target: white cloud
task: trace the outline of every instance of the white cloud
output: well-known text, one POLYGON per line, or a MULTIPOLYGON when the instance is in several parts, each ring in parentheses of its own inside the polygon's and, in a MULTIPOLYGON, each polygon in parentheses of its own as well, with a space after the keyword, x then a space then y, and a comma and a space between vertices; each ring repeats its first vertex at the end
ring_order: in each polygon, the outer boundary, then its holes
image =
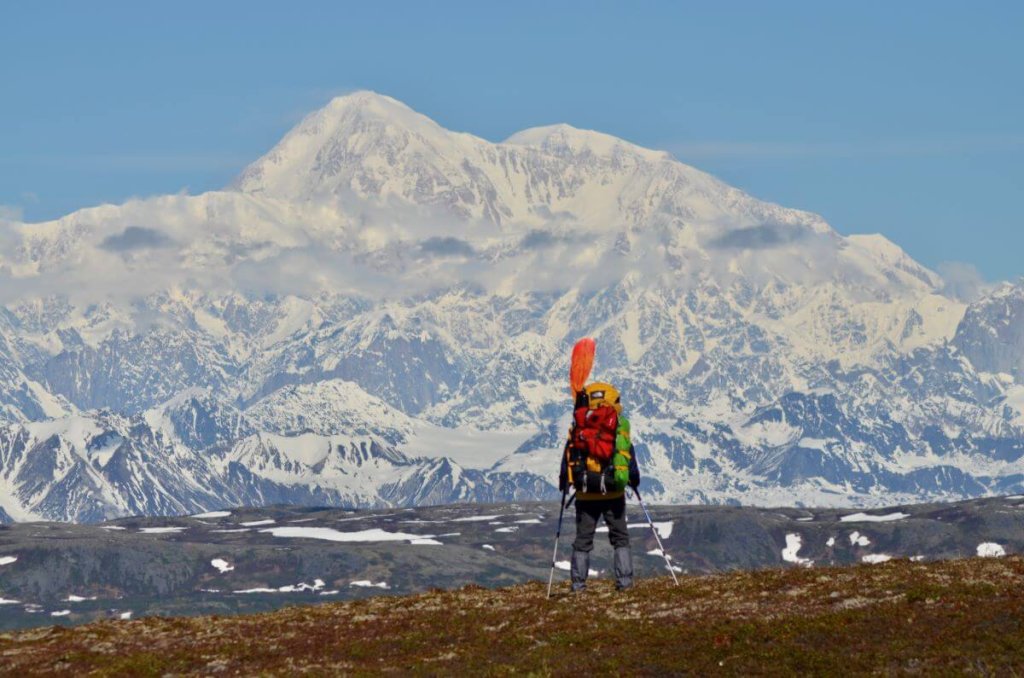
POLYGON ((19 206, 0 204, 0 222, 20 222, 23 218, 23 209, 19 206))
POLYGON ((940 263, 936 270, 942 278, 944 283, 942 294, 966 302, 973 302, 992 288, 992 284, 987 282, 975 266, 971 263, 950 261, 940 263))

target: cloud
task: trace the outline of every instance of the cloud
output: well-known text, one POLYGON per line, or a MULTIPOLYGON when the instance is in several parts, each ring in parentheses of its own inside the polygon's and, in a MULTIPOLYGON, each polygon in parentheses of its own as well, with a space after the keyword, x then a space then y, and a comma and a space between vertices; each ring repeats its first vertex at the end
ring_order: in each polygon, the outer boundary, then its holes
POLYGON ((11 222, 20 222, 23 218, 23 210, 20 206, 0 204, 0 222, 4 221, 11 222))
POLYGON ((519 244, 519 248, 523 250, 535 250, 547 248, 556 244, 559 240, 551 233, 547 231, 537 230, 533 230, 523 237, 519 244))
POLYGON ((782 224, 764 224, 761 225, 731 230, 708 241, 707 246, 714 249, 767 249, 790 243, 807 237, 811 232, 804 227, 782 224))
POLYGON ((99 247, 112 252, 124 252, 145 249, 157 249, 169 247, 174 245, 174 241, 162 233, 154 229, 140 226, 129 226, 121 233, 106 237, 99 247))
POLYGON ((986 281, 978 270, 972 263, 950 261, 940 263, 937 267, 937 271, 942 278, 944 283, 941 293, 946 296, 968 303, 975 301, 992 288, 991 284, 986 281))
POLYGON ((432 237, 422 241, 419 246, 420 251, 424 254, 430 255, 449 256, 461 256, 470 257, 474 256, 476 252, 472 245, 466 241, 458 238, 445 236, 447 237, 432 237))

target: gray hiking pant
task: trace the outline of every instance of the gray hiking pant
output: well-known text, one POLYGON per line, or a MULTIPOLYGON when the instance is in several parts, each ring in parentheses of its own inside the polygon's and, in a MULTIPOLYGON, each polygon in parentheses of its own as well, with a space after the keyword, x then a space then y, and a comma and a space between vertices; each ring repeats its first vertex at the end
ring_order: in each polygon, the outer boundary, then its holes
POLYGON ((609 529, 609 538, 612 546, 617 549, 630 546, 626 520, 626 501, 624 496, 614 499, 576 500, 576 536, 573 546, 574 551, 590 552, 593 548, 595 534, 598 522, 603 517, 609 529))
POLYGON ((633 581, 633 570, 625 512, 625 496, 615 499, 585 500, 577 500, 576 519, 577 534, 573 546, 571 566, 572 589, 577 592, 585 590, 589 571, 589 557, 594 545, 594 538, 598 521, 603 517, 609 529, 609 537, 614 550, 613 556, 616 587, 621 590, 631 588, 633 581))

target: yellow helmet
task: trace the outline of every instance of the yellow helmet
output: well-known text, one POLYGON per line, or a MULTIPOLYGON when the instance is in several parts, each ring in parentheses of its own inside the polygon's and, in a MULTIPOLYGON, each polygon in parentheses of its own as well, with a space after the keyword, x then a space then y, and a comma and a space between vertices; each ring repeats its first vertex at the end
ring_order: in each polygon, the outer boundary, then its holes
POLYGON ((589 408, 592 409, 605 405, 613 407, 620 414, 622 408, 620 400, 620 395, 617 389, 610 384, 601 382, 596 382, 583 387, 588 399, 589 408))

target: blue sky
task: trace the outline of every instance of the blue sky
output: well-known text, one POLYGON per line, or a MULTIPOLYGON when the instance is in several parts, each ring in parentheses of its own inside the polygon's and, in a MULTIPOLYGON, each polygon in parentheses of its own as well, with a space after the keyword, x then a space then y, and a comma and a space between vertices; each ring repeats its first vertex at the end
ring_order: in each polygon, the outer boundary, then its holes
POLYGON ((219 188, 268 148, 301 117, 336 94, 367 88, 394 96, 449 127, 499 141, 518 129, 557 122, 605 131, 647 146, 671 150, 680 158, 764 199, 820 213, 842 233, 882 232, 930 267, 965 261, 991 280, 1024 276, 1024 2, 677 2, 669 3, 289 2, 35 2, 0 3, 0 213, 41 221, 86 206, 135 196, 219 188))

